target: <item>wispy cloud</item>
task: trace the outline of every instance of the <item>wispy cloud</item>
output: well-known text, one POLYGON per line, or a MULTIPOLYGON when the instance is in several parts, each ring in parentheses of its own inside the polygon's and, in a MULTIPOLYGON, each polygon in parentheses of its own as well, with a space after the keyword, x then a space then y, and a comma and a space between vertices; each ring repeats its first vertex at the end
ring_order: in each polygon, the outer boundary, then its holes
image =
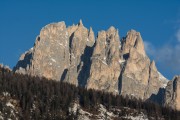
POLYGON ((151 56, 153 59, 161 64, 161 66, 163 66, 167 68, 170 68, 172 70, 180 71, 180 28, 178 32, 177 30, 176 37, 178 42, 176 43, 178 44, 173 45, 167 44, 159 48, 156 47, 151 43, 147 41, 144 41, 145 47, 147 54, 151 56))
POLYGON ((167 68, 170 67, 172 69, 176 70, 180 70, 180 43, 176 44, 175 46, 169 45, 165 45, 160 48, 156 48, 154 45, 149 42, 146 41, 144 42, 146 51, 148 55, 152 56, 153 59, 161 64, 161 66, 163 66, 167 68))
POLYGON ((178 29, 178 31, 176 33, 176 37, 179 42, 180 42, 180 29, 178 29))
POLYGON ((156 47, 155 49, 154 45, 147 41, 144 41, 144 43, 145 49, 147 54, 153 56, 154 55, 156 50, 155 51, 156 47))

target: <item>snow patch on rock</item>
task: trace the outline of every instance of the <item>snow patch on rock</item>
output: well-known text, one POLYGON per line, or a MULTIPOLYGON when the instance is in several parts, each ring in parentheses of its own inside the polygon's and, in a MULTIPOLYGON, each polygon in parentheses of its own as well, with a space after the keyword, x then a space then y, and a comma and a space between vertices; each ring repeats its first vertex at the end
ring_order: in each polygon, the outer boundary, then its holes
POLYGON ((9 96, 11 95, 7 92, 3 92, 3 96, 9 96))
POLYGON ((126 61, 123 59, 119 59, 118 63, 119 61, 119 64, 122 64, 126 61))
POLYGON ((56 62, 56 60, 52 58, 50 59, 54 62, 56 62))
POLYGON ((107 118, 107 119, 111 119, 113 117, 117 117, 116 114, 115 116, 113 112, 106 111, 108 110, 105 108, 106 107, 101 104, 98 106, 100 107, 99 110, 100 114, 98 115, 97 116, 98 120, 101 120, 107 118))
POLYGON ((168 79, 163 76, 160 72, 158 72, 159 76, 159 80, 163 82, 162 88, 163 87, 164 89, 167 85, 168 81, 168 79))
POLYGON ((137 116, 131 116, 129 115, 124 117, 124 118, 132 120, 148 120, 147 116, 142 113, 137 116))
POLYGON ((10 107, 14 109, 14 105, 9 102, 8 103, 7 101, 6 106, 10 107))

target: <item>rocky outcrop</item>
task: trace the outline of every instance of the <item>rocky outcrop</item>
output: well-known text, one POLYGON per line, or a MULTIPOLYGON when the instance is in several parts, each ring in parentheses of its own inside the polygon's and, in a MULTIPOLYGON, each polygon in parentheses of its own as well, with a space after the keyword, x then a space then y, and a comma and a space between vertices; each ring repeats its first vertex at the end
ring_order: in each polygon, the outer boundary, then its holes
MULTIPOLYGON (((83 26, 81 19, 79 23, 79 24, 73 28, 73 27, 68 28, 71 34, 69 38, 69 52, 70 56, 69 61, 70 66, 66 69, 67 71, 64 81, 66 81, 73 84, 78 85, 78 84, 83 85, 85 84, 87 78, 86 78, 88 70, 87 71, 83 69, 84 67, 85 66, 91 64, 89 63, 92 51, 91 48, 94 44, 95 40, 94 35, 94 33, 91 27, 90 30, 89 30, 83 26), (79 76, 81 72, 84 72, 84 77, 81 74, 82 77, 80 77, 79 76), (85 54, 83 53, 87 52, 87 50, 89 47, 89 53, 85 54), (78 81, 78 79, 81 79, 81 80, 78 81), (74 28, 74 32, 73 30, 74 28)), ((67 61, 69 60, 67 59, 66 59, 67 61)), ((64 72, 66 72, 65 70, 64 72)), ((62 79, 63 81, 63 78, 62 79)))
POLYGON ((53 23, 46 26, 41 30, 40 34, 37 38, 33 48, 21 56, 21 57, 14 69, 15 72, 37 76, 45 77, 50 79, 67 82, 76 85, 82 86, 88 89, 92 88, 93 89, 102 90, 108 92, 112 92, 115 94, 130 95, 138 98, 145 99, 149 99, 152 95, 156 96, 159 92, 159 89, 163 89, 167 82, 167 79, 162 76, 158 71, 155 65, 155 61, 151 62, 145 52, 143 41, 140 33, 134 30, 130 30, 125 37, 120 40, 118 30, 111 26, 107 31, 102 31, 98 32, 96 39, 92 27, 88 30, 83 24, 81 20, 78 24, 67 27, 64 22, 53 23))
POLYGON ((29 73, 30 63, 31 59, 32 61, 32 56, 33 48, 30 49, 21 55, 19 60, 15 67, 12 69, 18 73, 25 74, 29 73))
POLYGON ((168 80, 159 72, 158 71, 155 65, 155 63, 153 60, 150 64, 149 70, 149 74, 148 85, 146 88, 145 96, 143 96, 147 99, 150 98, 148 99, 158 103, 162 105, 164 100, 165 88, 167 84, 168 80))
POLYGON ((119 62, 120 60, 121 62, 120 56, 120 52, 119 48, 120 44, 120 39, 118 33, 118 29, 117 31, 114 27, 110 27, 107 31, 102 31, 98 33, 98 37, 97 38, 96 43, 91 60, 92 62, 90 72, 90 76, 88 80, 87 86, 88 90, 90 88, 102 90, 110 92, 119 93, 118 90, 118 78, 120 74, 121 66, 119 62))
POLYGON ((134 30, 130 30, 127 34, 127 35, 122 41, 122 55, 125 60, 126 60, 120 77, 120 86, 121 94, 124 95, 129 95, 143 99, 147 99, 151 97, 152 94, 156 95, 159 91, 160 88, 164 88, 164 84, 165 86, 167 83, 167 79, 165 78, 160 74, 159 73, 155 65, 155 63, 154 61, 150 62, 150 60, 147 55, 146 55, 142 38, 139 32, 137 32, 134 30))
POLYGON ((143 41, 139 32, 137 32, 134 30, 130 30, 127 34, 127 36, 123 39, 122 44, 122 46, 123 54, 127 54, 129 53, 131 48, 136 48, 136 49, 138 52, 139 53, 143 55, 144 57, 145 55, 145 51, 143 41))
MULTIPOLYGON (((15 71, 19 73, 23 73, 23 74, 27 73, 34 76, 40 76, 45 77, 50 79, 59 80, 65 81, 73 84, 78 85, 78 76, 82 69, 84 65, 84 59, 90 58, 91 53, 84 55, 84 51, 89 48, 93 47, 95 41, 94 34, 94 33, 91 27, 90 30, 89 30, 83 26, 82 21, 80 21, 78 25, 74 25, 67 28, 64 22, 54 23, 48 25, 43 28, 42 29, 39 36, 37 38, 33 48, 21 55, 20 59, 17 64, 13 71, 15 71)), ((86 63, 90 61, 86 60, 86 63)))
POLYGON ((122 51, 124 58, 125 60, 126 58, 126 63, 123 70, 121 79, 122 85, 121 91, 123 95, 127 95, 126 94, 138 97, 139 98, 143 99, 146 89, 147 85, 148 87, 149 71, 150 61, 148 57, 147 57, 145 53, 144 46, 140 33, 133 30, 132 30, 128 32, 126 37, 123 42, 122 51))
POLYGON ((59 80, 61 75, 62 75, 64 69, 68 68, 69 64, 69 60, 68 62, 69 56, 69 51, 68 53, 69 47, 69 43, 68 30, 67 32, 66 26, 64 22, 60 22, 58 23, 53 23, 48 25, 43 28, 42 29, 39 36, 37 38, 34 46, 34 50, 32 54, 32 58, 30 68, 30 74, 33 75, 43 76, 50 79, 59 80))
POLYGON ((180 101, 179 103, 180 99, 180 76, 176 76, 172 79, 174 80, 169 81, 166 88, 165 93, 165 106, 169 106, 173 108, 174 109, 180 110, 180 101))

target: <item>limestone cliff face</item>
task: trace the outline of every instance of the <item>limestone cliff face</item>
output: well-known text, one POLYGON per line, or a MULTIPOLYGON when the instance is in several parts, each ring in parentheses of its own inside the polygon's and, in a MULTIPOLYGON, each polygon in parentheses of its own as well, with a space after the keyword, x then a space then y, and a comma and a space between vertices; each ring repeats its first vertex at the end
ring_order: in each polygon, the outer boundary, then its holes
POLYGON ((159 92, 159 89, 164 89, 168 80, 162 76, 158 71, 155 65, 155 62, 151 62, 145 52, 142 38, 139 32, 137 32, 134 30, 130 30, 125 37, 120 40, 118 30, 111 26, 107 31, 99 31, 96 39, 92 27, 88 30, 83 24, 81 20, 77 25, 73 25, 68 27, 67 28, 64 22, 53 23, 46 26, 41 30, 40 34, 37 38, 33 48, 29 50, 29 51, 22 55, 13 71, 25 74, 29 74, 35 76, 42 76, 50 79, 59 80, 84 87, 89 88, 101 90, 108 92, 112 92, 115 94, 130 95, 138 98, 145 99, 149 99, 152 95, 156 96, 159 92))
POLYGON ((114 27, 110 27, 107 31, 102 31, 98 33, 98 37, 97 38, 96 43, 91 60, 92 62, 90 72, 90 76, 88 80, 87 86, 88 90, 90 88, 107 91, 110 92, 119 93, 118 88, 118 78, 120 74, 121 68, 119 61, 121 61, 120 56, 120 39, 118 33, 118 29, 117 31, 114 27))
MULTIPOLYGON (((83 74, 80 72, 84 72, 85 77, 87 73, 87 71, 83 69, 86 64, 90 64, 90 56, 92 52, 91 52, 92 50, 91 49, 94 44, 95 40, 94 35, 94 33, 91 27, 90 30, 89 30, 83 26, 82 21, 80 21, 80 22, 75 28, 71 27, 68 28, 69 32, 69 33, 73 33, 70 35, 69 42, 69 50, 70 58, 65 60, 68 61, 69 61, 70 66, 67 69, 67 73, 66 73, 64 81, 66 81, 73 84, 77 85, 79 84, 84 86, 85 82, 85 80, 83 80, 88 78, 84 78, 81 74, 83 74), (84 79, 78 76, 80 76, 81 75, 84 79), (89 55, 88 53, 84 54, 86 53, 84 52, 89 52, 89 55), (78 82, 78 79, 82 79, 80 80, 78 82), (89 48, 89 51, 86 50, 89 48)), ((65 70, 64 72, 66 72, 65 70)))
POLYGON ((180 76, 176 76, 172 79, 174 80, 169 81, 166 88, 165 93, 165 105, 172 107, 174 109, 180 110, 180 76))
MULTIPOLYGON (((161 104, 162 104, 164 97, 163 99, 164 95, 164 90, 166 86, 168 81, 167 80, 159 71, 158 73, 157 67, 156 69, 155 63, 153 60, 150 64, 149 69, 149 73, 148 86, 146 88, 145 97, 146 99, 150 97, 153 97, 155 95, 157 95, 157 100, 158 98, 161 102, 161 104)), ((153 99, 155 98, 151 98, 153 99)))
POLYGON ((160 88, 164 88, 164 87, 167 83, 167 79, 162 76, 158 71, 155 65, 155 62, 153 61, 151 62, 145 52, 144 45, 142 38, 139 32, 137 32, 134 30, 130 30, 127 34, 127 35, 122 41, 122 45, 121 50, 122 50, 121 54, 125 60, 125 63, 122 70, 120 78, 120 86, 121 94, 124 95, 129 95, 143 99, 147 99, 151 97, 153 94, 156 95, 158 94, 160 88))
POLYGON ((130 30, 127 34, 125 38, 124 40, 123 38, 122 45, 123 54, 127 54, 129 53, 131 48, 136 48, 136 50, 144 56, 145 56, 145 51, 143 41, 139 32, 137 32, 134 30, 130 30))
MULTIPOLYGON (((27 73, 34 76, 40 76, 45 77, 50 79, 59 80, 65 81, 73 84, 78 85, 78 76, 82 69, 84 65, 84 59, 87 59, 86 57, 89 57, 89 62, 88 60, 85 61, 87 63, 89 63, 90 59, 89 55, 90 56, 92 52, 88 51, 87 55, 86 56, 84 55, 84 51, 89 48, 89 50, 93 47, 95 41, 94 34, 94 33, 91 27, 90 30, 89 30, 83 26, 82 21, 81 21, 76 25, 71 26, 67 28, 64 22, 54 23, 48 25, 43 28, 42 29, 39 36, 37 38, 33 48, 24 54, 22 54, 19 61, 14 69, 16 72, 23 73, 23 74, 27 73)), ((85 74, 87 73, 86 71, 85 74)))
POLYGON ((66 26, 64 22, 60 22, 58 23, 49 24, 43 28, 42 29, 39 36, 37 37, 35 45, 33 51, 30 69, 30 74, 33 75, 43 76, 50 79, 59 80, 61 75, 62 75, 64 69, 68 68, 69 64, 69 61, 67 61, 69 58, 69 51, 68 53, 69 47, 69 41, 68 32, 66 28, 66 26))
POLYGON ((144 46, 140 33, 133 30, 132 30, 128 32, 126 37, 124 41, 123 42, 122 51, 124 58, 125 60, 126 58, 126 64, 125 64, 121 79, 122 85, 121 91, 123 95, 127 95, 126 94, 138 97, 143 99, 146 89, 147 85, 148 87, 149 71, 150 61, 148 57, 147 57, 145 53, 144 46))

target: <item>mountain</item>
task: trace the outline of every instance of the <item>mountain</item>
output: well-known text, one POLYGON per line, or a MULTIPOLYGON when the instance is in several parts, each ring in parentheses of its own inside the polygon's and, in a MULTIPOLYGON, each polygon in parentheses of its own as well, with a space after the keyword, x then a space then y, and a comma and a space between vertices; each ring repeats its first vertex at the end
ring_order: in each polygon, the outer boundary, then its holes
POLYGON ((98 32, 97 36, 96 38, 92 28, 88 29, 84 26, 81 20, 78 24, 66 27, 65 22, 52 23, 47 25, 41 29, 40 33, 37 37, 34 46, 28 51, 22 54, 17 64, 13 70, 17 73, 28 74, 28 75, 44 77, 48 79, 52 79, 58 81, 63 81, 77 86, 81 86, 85 88, 90 89, 101 90, 106 92, 110 92, 114 94, 119 94, 125 96, 131 96, 145 100, 149 100, 154 101, 160 104, 164 104, 164 100, 165 88, 168 81, 157 69, 154 61, 151 61, 145 52, 143 40, 140 33, 134 30, 128 31, 125 37, 120 38, 118 30, 113 27, 111 27, 106 31, 103 30, 98 32))

